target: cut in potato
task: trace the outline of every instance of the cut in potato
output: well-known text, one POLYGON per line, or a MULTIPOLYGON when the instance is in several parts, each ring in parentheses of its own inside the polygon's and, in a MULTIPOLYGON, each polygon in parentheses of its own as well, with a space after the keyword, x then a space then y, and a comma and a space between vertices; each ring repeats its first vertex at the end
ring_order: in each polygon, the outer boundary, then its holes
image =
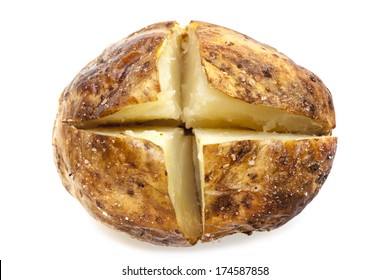
POLYGON ((329 92, 317 76, 305 69, 301 68, 285 56, 269 46, 257 42, 237 32, 221 27, 199 22, 192 22, 187 28, 187 33, 183 42, 184 50, 184 66, 183 87, 184 113, 183 118, 187 127, 241 127, 264 131, 268 131, 302 133, 319 135, 329 133, 334 126, 334 111, 329 92))
POLYGON ((122 124, 155 120, 162 120, 167 119, 180 120, 181 111, 180 104, 181 38, 182 28, 174 22, 167 22, 152 25, 137 32, 109 47, 96 59, 87 65, 64 91, 61 98, 63 121, 81 127, 92 127, 107 124, 122 124))
POLYGON ((230 29, 202 22, 193 21, 184 30, 175 22, 157 23, 144 28, 107 48, 98 58, 88 64, 63 91, 53 133, 53 145, 56 165, 64 186, 97 219, 138 239, 160 245, 188 246, 200 241, 208 241, 238 232, 249 233, 277 228, 298 214, 316 195, 329 174, 336 149, 336 138, 330 136, 335 125, 335 115, 331 94, 319 78, 273 48, 230 29))
POLYGON ((62 137, 56 138, 65 140, 64 149, 58 154, 57 163, 65 185, 70 193, 79 199, 86 208, 96 217, 115 227, 127 232, 142 240, 148 240, 158 244, 175 245, 179 246, 195 244, 201 235, 201 226, 200 213, 193 173, 191 146, 191 136, 184 136, 183 130, 178 128, 152 128, 145 130, 121 128, 111 129, 80 130, 66 124, 61 125, 62 137))
POLYGON ((135 138, 148 140, 157 145, 163 148, 168 175, 168 191, 175 210, 178 224, 185 237, 193 244, 197 242, 202 233, 201 228, 201 222, 199 205, 196 191, 192 154, 192 136, 185 136, 183 129, 175 128, 158 128, 155 130, 151 130, 146 130, 129 130, 125 133, 135 138))

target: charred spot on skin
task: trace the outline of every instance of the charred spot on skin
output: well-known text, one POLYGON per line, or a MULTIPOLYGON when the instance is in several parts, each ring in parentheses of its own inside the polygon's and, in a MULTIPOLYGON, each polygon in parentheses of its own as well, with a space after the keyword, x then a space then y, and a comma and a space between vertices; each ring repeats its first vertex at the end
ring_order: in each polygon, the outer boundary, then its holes
POLYGON ((315 172, 319 169, 319 165, 316 163, 315 163, 309 166, 309 168, 310 172, 314 173, 315 172))
POLYGON ((207 174, 206 174, 204 178, 205 183, 206 182, 209 182, 211 179, 211 172, 207 174))
POLYGON ((270 67, 266 66, 265 66, 261 69, 263 76, 264 74, 264 77, 268 78, 272 78, 271 70, 270 67))
POLYGON ((144 183, 139 180, 136 180, 135 182, 139 188, 143 189, 145 187, 144 183))
POLYGON ((315 77, 311 75, 309 77, 312 82, 316 82, 317 81, 315 77))
POLYGON ((252 180, 256 179, 258 176, 258 174, 254 173, 248 173, 247 176, 252 180))
POLYGON ((253 195, 252 195, 249 193, 247 193, 242 199, 241 201, 240 201, 243 206, 248 209, 250 209, 252 205, 253 195))
POLYGON ((134 196, 135 193, 133 189, 131 188, 130 188, 126 191, 127 195, 132 196, 134 196))
POLYGON ((229 152, 229 154, 234 154, 235 156, 235 161, 239 161, 241 159, 246 155, 252 150, 252 145, 251 147, 250 141, 238 141, 234 146, 230 147, 229 152))
POLYGON ((232 196, 228 194, 225 194, 220 196, 212 203, 211 208, 212 211, 214 215, 218 215, 223 214, 221 215, 227 214, 225 215, 235 216, 239 209, 239 204, 237 204, 232 196))

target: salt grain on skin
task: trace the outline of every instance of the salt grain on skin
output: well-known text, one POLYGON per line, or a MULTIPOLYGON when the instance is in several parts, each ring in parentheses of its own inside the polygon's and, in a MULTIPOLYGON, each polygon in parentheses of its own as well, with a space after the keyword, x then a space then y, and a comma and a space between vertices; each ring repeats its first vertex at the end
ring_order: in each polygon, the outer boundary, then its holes
POLYGON ((249 161, 248 164, 251 166, 255 165, 255 161, 253 159, 249 161))

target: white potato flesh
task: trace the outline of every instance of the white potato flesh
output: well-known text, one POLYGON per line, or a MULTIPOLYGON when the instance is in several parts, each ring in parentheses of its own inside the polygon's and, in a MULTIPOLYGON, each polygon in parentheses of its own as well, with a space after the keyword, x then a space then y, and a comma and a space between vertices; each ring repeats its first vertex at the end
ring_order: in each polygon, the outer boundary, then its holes
POLYGON ((190 25, 188 32, 189 38, 187 42, 183 42, 184 55, 183 64, 183 79, 182 83, 183 105, 183 120, 186 124, 187 128, 194 127, 225 128, 229 127, 244 128, 248 128, 261 131, 278 131, 287 132, 287 131, 307 133, 311 134, 322 130, 321 125, 315 121, 307 117, 288 113, 281 110, 261 105, 250 104, 240 100, 231 97, 219 91, 212 88, 207 81, 206 75, 201 63, 198 41, 190 25))
POLYGON ((138 104, 130 105, 115 113, 99 119, 87 122, 85 126, 92 126, 96 124, 100 125, 112 123, 118 124, 118 123, 141 122, 152 120, 180 120, 181 112, 180 102, 181 64, 181 38, 182 30, 179 26, 175 26, 174 31, 164 43, 161 49, 161 55, 158 62, 158 67, 160 87, 161 91, 158 95, 158 100, 156 101, 138 104))
POLYGON ((184 235, 193 240, 197 240, 201 234, 201 227, 200 208, 196 192, 194 173, 194 169, 192 159, 192 136, 185 136, 183 129, 177 128, 163 128, 145 128, 141 129, 127 130, 125 134, 135 138, 139 138, 147 140, 159 146, 163 149, 168 176, 168 191, 175 210, 178 224, 184 235))

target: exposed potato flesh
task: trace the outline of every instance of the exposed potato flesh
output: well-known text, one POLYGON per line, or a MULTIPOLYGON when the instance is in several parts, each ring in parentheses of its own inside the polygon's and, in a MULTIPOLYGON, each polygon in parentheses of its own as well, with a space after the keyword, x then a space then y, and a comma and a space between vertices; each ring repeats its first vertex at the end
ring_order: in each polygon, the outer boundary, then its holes
POLYGON ((68 191, 81 202, 84 207, 96 218, 139 239, 162 245, 186 246, 196 243, 201 233, 199 205, 198 205, 194 183, 191 153, 190 148, 191 140, 185 137, 181 129, 165 128, 160 131, 127 131, 123 128, 108 129, 82 130, 69 125, 60 123, 55 127, 53 142, 57 166, 64 184, 68 191), (175 146, 181 148, 172 152, 175 146))
POLYGON ((234 31, 210 24, 198 22, 191 22, 184 37, 184 64, 183 87, 184 113, 183 118, 187 127, 242 127, 265 131, 289 132, 321 135, 325 133, 329 133, 334 125, 334 115, 332 99, 327 89, 317 77, 305 69, 299 67, 286 57, 270 47, 257 42, 234 31), (323 99, 313 99, 313 95, 319 95, 323 99), (300 74, 295 78, 296 72, 300 74))
POLYGON ((62 94, 60 102, 60 112, 62 120, 78 127, 92 127, 105 124, 133 123, 139 121, 170 119, 179 120, 181 115, 180 100, 180 76, 181 54, 180 45, 182 29, 176 22, 164 22, 151 25, 132 34, 109 47, 96 59, 83 68, 62 94))
POLYGON ((158 128, 155 130, 150 130, 150 128, 145 128, 148 130, 130 130, 125 132, 130 136, 148 140, 163 148, 165 157, 168 175, 168 188, 170 197, 174 207, 179 227, 192 244, 195 244, 201 235, 201 222, 199 205, 196 190, 192 157, 192 136, 184 136, 183 130, 178 128, 158 128))
POLYGON ((56 165, 64 186, 96 218, 138 239, 160 245, 189 246, 200 240, 210 241, 231 233, 270 230, 283 224, 298 214, 317 193, 329 173, 336 148, 336 138, 330 136, 335 125, 335 116, 331 94, 319 78, 273 48, 230 29, 207 23, 192 21, 184 31, 174 21, 153 24, 134 33, 107 48, 98 58, 86 65, 62 93, 53 134, 53 143, 56 165))
POLYGON ((199 180, 202 200, 201 204, 203 227, 203 240, 212 240, 230 234, 238 232, 250 233, 254 231, 262 231, 274 229, 282 225, 301 212, 306 205, 315 197, 330 172, 336 148, 336 138, 331 136, 313 137, 302 135, 285 135, 243 131, 194 129, 197 146, 197 158, 199 166, 199 180))
POLYGON ((175 26, 172 33, 164 42, 161 48, 162 50, 159 56, 157 67, 160 87, 160 91, 157 95, 157 100, 149 102, 131 105, 126 106, 117 112, 102 118, 84 123, 87 126, 92 126, 108 124, 115 124, 140 122, 144 122, 152 120, 161 120, 165 119, 172 120, 179 120, 181 115, 180 100, 180 75, 181 55, 180 51, 181 37, 181 30, 179 26, 175 26))

